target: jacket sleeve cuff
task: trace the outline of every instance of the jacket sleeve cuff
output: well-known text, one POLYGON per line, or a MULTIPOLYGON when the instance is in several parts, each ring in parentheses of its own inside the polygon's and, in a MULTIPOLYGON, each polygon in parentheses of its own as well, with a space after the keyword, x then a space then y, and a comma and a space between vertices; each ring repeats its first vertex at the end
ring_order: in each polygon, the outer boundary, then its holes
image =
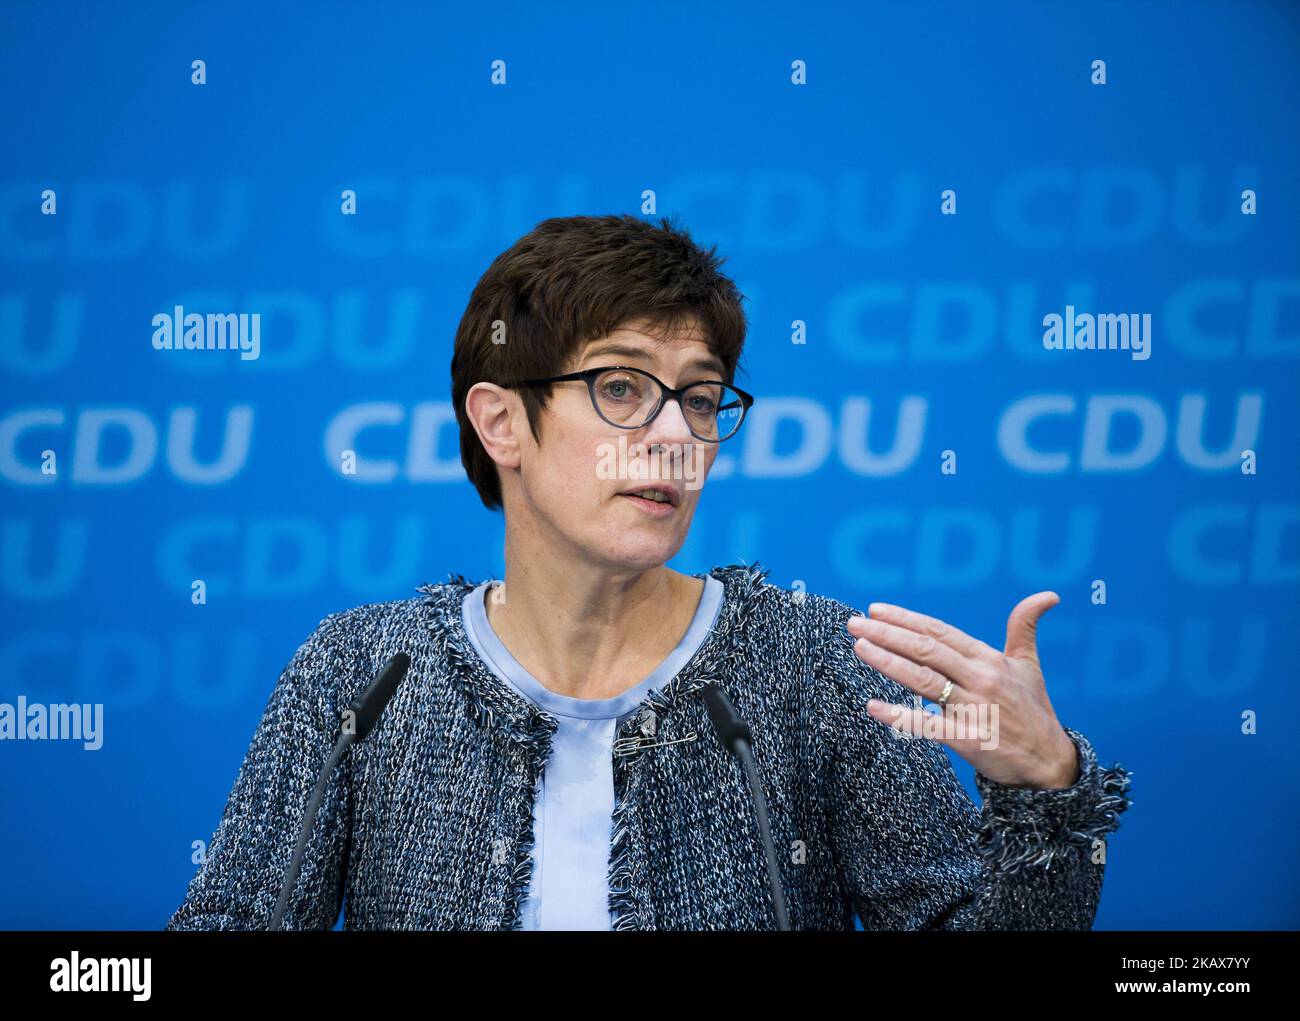
POLYGON ((1101 768, 1092 745, 1083 734, 1067 727, 1066 732, 1076 746, 1081 775, 1071 787, 1058 789, 1027 788, 1004 785, 975 772, 975 784, 983 799, 982 818, 976 845, 981 856, 997 871, 1011 873, 1030 866, 1049 867, 1056 855, 1077 853, 1078 848, 1091 855, 1119 825, 1119 814, 1129 807, 1130 772, 1119 764, 1101 768))

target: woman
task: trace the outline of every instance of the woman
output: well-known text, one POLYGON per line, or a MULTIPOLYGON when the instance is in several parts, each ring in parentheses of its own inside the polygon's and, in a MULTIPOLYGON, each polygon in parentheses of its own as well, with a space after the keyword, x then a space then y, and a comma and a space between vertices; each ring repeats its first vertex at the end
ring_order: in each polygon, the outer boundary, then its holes
POLYGON ((547 219, 494 261, 475 288, 456 335, 451 384, 465 469, 487 507, 505 512, 505 584, 453 577, 412 597, 330 615, 298 650, 275 686, 203 864, 167 928, 266 928, 314 786, 349 704, 395 652, 410 656, 410 670, 374 729, 332 772, 283 921, 284 928, 331 928, 343 903, 347 929, 644 929, 773 928, 777 917, 748 789, 737 765, 712 732, 701 689, 716 681, 750 727, 792 928, 976 928, 1090 928, 1102 885, 1106 837, 1127 805, 1128 771, 1101 767, 1087 738, 1056 721, 1037 662, 1034 626, 1057 596, 1039 592, 1014 608, 1003 653, 942 622, 896 607, 873 603, 869 620, 836 599, 773 587, 759 568, 735 564, 688 576, 665 566, 681 548, 719 445, 735 436, 753 399, 733 383, 747 327, 740 295, 715 258, 670 224, 613 216, 547 219), (973 806, 941 745, 973 763, 983 806, 973 806), (943 719, 904 706, 919 696, 943 705, 943 719), (935 721, 964 724, 934 734, 935 721))

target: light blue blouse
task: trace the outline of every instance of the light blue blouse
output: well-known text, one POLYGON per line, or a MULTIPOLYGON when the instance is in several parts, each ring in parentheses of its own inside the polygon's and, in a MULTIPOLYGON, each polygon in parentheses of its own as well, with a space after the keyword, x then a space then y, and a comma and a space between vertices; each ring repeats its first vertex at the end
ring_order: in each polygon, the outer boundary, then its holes
POLYGON ((484 581, 466 595, 462 610, 467 635, 484 662, 516 691, 558 722, 534 807, 534 862, 529 895, 521 910, 521 928, 532 930, 609 930, 613 925, 608 903, 608 867, 612 828, 613 794, 612 738, 619 723, 636 709, 649 692, 670 680, 688 661, 714 626, 725 587, 712 575, 704 575, 705 587, 691 624, 681 642, 647 678, 621 694, 607 699, 580 699, 552 692, 529 674, 509 652, 489 624, 485 602, 492 580, 484 581))

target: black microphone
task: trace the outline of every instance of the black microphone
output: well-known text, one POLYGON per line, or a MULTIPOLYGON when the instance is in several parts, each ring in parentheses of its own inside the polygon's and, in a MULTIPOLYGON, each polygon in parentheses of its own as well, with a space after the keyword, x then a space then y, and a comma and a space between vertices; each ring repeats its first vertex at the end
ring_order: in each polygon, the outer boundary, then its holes
POLYGON ((771 835, 766 800, 762 790, 751 748, 752 734, 747 724, 736 712, 725 692, 714 681, 703 685, 702 693, 713 728, 721 744, 740 761, 749 783, 751 798, 765 854, 770 886, 779 930, 789 931, 789 924, 787 910, 775 848, 771 835))
POLYGON ((328 778, 349 747, 363 739, 368 734, 395 693, 411 664, 408 654, 399 652, 389 659, 379 674, 363 692, 352 702, 345 717, 345 723, 319 775, 315 790, 304 819, 295 851, 282 885, 278 901, 267 930, 272 931, 280 929, 288 901, 299 874, 306 846, 323 798, 328 778))

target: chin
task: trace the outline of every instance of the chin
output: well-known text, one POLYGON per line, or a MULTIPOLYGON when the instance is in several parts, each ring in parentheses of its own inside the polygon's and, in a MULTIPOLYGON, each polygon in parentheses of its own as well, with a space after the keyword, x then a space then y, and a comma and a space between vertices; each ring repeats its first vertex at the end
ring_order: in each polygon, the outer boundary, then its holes
POLYGON ((606 548, 604 559, 625 569, 644 571, 661 567, 674 557, 684 543, 678 541, 659 542, 628 543, 625 537, 622 542, 617 542, 606 548))

